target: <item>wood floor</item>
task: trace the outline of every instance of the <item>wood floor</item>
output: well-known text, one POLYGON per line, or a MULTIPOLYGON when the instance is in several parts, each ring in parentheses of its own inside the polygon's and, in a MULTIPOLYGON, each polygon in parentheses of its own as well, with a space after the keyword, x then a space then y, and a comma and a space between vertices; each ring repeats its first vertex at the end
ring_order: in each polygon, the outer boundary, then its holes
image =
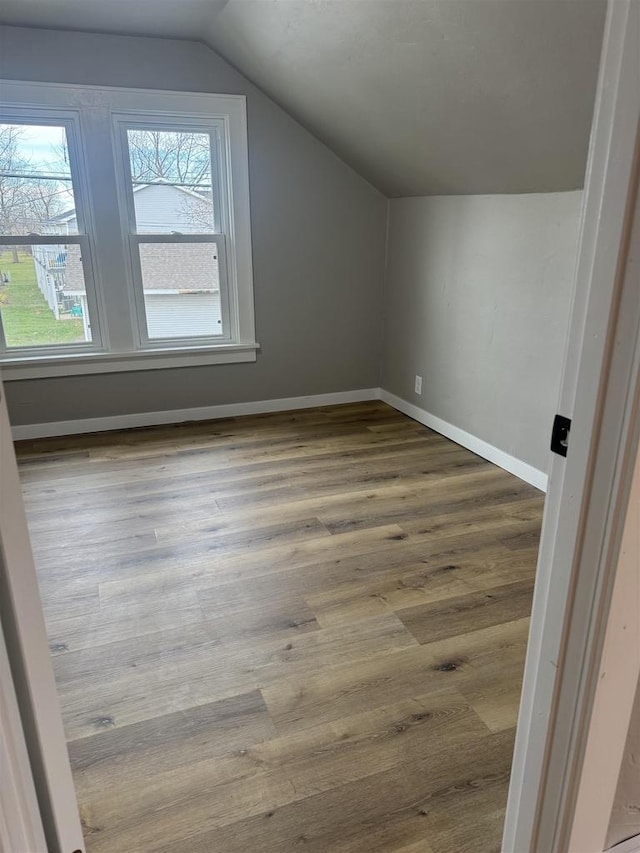
POLYGON ((379 402, 170 427, 21 443, 18 451, 30 527, 87 846, 90 853, 484 853, 499 850, 526 641, 543 498, 535 489, 379 402))

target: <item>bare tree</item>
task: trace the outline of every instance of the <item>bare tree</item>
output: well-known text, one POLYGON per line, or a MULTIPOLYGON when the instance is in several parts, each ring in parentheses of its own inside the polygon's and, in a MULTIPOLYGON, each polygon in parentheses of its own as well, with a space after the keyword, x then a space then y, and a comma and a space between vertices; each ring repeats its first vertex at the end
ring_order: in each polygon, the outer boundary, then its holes
MULTIPOLYGON (((20 144, 23 132, 20 126, 0 123, 0 236, 5 237, 41 232, 44 224, 59 212, 61 207, 60 186, 56 180, 38 176, 32 164, 20 154, 20 144)), ((19 258, 16 246, 10 244, 12 249, 14 263, 18 262, 19 258)))
POLYGON ((203 231, 211 231, 213 227, 213 212, 211 196, 211 157, 209 135, 204 133, 184 131, 135 129, 128 131, 128 139, 131 174, 134 185, 164 182, 185 189, 185 194, 181 207, 184 218, 203 231))
MULTIPOLYGON (((18 157, 19 129, 11 125, 1 125, 0 130, 0 234, 11 235, 18 233, 21 214, 24 209, 24 197, 20 181, 11 175, 22 165, 18 157)), ((18 262, 19 258, 16 246, 11 246, 14 262, 18 262)))
POLYGON ((175 131, 145 130, 129 130, 128 137, 132 178, 135 183, 149 183, 160 180, 188 187, 209 187, 211 180, 209 135, 202 133, 175 131))
POLYGON ((185 196, 182 202, 181 209, 182 214, 188 222, 202 232, 211 232, 214 227, 214 214, 212 201, 210 193, 199 197, 194 193, 185 196))

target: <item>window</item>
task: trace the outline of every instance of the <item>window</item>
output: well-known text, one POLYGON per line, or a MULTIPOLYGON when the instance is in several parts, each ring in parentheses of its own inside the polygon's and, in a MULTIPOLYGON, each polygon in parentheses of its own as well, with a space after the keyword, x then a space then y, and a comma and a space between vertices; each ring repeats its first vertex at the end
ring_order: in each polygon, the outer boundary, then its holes
POLYGON ((90 250, 84 226, 82 198, 75 183, 70 161, 75 155, 74 135, 75 129, 72 120, 45 123, 34 118, 31 122, 18 118, 0 121, 0 343, 6 352, 16 354, 33 352, 46 353, 61 348, 76 348, 93 340, 88 307, 89 300, 95 313, 93 295, 86 290, 90 250), (64 214, 69 208, 77 211, 72 223, 64 214))
POLYGON ((140 336, 143 341, 185 338, 228 338, 227 286, 221 279, 225 274, 225 264, 218 261, 224 252, 224 211, 219 174, 223 170, 220 126, 191 126, 148 123, 131 126, 125 118, 119 119, 121 151, 125 154, 124 171, 126 182, 129 227, 128 234, 134 274, 140 285, 136 290, 140 300, 138 315, 146 321, 140 336))
POLYGON ((245 105, 241 97, 3 82, 0 116, 0 358, 5 379, 154 367, 255 360, 255 353, 245 105))

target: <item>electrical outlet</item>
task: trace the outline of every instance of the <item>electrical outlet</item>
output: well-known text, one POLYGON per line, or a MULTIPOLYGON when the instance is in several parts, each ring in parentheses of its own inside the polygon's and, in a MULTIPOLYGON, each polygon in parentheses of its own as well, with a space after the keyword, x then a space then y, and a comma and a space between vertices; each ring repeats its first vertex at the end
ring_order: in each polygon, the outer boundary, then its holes
POLYGON ((422 394, 422 376, 416 374, 415 379, 415 384, 414 388, 415 392, 418 396, 422 394))

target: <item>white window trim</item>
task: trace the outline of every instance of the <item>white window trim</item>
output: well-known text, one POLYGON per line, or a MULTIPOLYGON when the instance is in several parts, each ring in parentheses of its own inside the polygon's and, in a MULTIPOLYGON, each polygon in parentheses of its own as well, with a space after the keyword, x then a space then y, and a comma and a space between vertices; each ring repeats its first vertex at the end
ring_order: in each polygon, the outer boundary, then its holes
MULTIPOLYGON (((11 245, 58 245, 62 242, 81 246, 83 272, 85 284, 85 293, 92 317, 92 341, 68 345, 41 346, 37 353, 46 359, 48 354, 83 353, 87 355, 104 350, 107 346, 105 331, 103 327, 104 307, 95 264, 95 245, 92 237, 95 232, 92 219, 85 158, 81 135, 80 113, 76 110, 45 105, 35 105, 28 107, 11 101, 9 97, 5 97, 4 86, 0 80, 0 90, 2 94, 2 105, 0 109, 0 119, 4 122, 24 122, 29 124, 56 125, 64 127, 70 156, 70 168, 73 184, 77 226, 77 233, 61 235, 16 235, 11 237, 11 245)), ((12 358, 28 357, 34 354, 33 348, 11 347, 12 358)), ((4 345, 4 331, 0 323, 0 339, 4 345)), ((2 363, 2 354, 0 350, 0 363, 2 363)))
MULTIPOLYGON (((13 349, 0 359, 5 381, 33 378, 254 361, 259 347, 255 339, 246 110, 246 96, 171 91, 0 80, 4 113, 29 118, 40 109, 46 115, 74 116, 80 127, 80 139, 76 141, 77 181, 80 189, 91 250, 91 266, 86 268, 87 288, 95 281, 94 340, 91 344, 25 350, 13 349), (92 196, 88 190, 88 176, 99 152, 86 143, 93 122, 110 123, 112 148, 117 122, 125 117, 133 124, 147 116, 173 123, 207 121, 224 125, 225 194, 228 200, 225 239, 213 234, 227 261, 229 334, 218 342, 210 339, 142 340, 136 325, 135 299, 128 260, 129 242, 122 239, 122 231, 128 224, 119 220, 117 240, 111 228, 107 245, 101 245, 103 234, 93 243, 96 232, 92 196), (128 310, 127 318, 105 300, 99 274, 106 269, 115 247, 119 250, 127 280, 113 283, 128 310)), ((113 168, 118 168, 118 148, 113 148, 116 154, 113 168)), ((148 235, 141 234, 136 239, 145 240, 148 235)), ((22 242, 39 242, 26 237, 22 242)), ((119 189, 119 210, 123 206, 119 189)))
POLYGON ((256 362, 256 354, 260 344, 254 344, 223 344, 212 346, 178 348, 180 347, 138 350, 127 354, 97 353, 88 356, 85 351, 76 355, 67 353, 61 356, 6 358, 1 363, 3 382, 16 380, 128 371, 249 362, 256 362))

